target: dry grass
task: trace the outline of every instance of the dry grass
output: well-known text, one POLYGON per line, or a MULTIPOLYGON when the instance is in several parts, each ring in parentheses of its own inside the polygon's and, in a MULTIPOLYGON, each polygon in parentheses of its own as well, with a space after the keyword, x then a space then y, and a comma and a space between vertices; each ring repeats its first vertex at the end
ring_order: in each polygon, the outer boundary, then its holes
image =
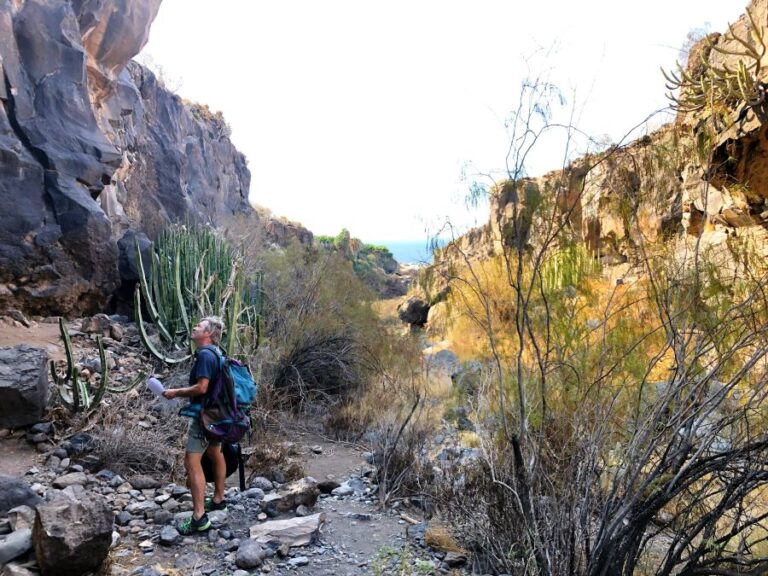
POLYGON ((124 475, 137 474, 160 474, 172 480, 183 476, 183 438, 187 428, 187 418, 180 417, 172 407, 164 413, 157 413, 151 409, 156 400, 136 391, 120 395, 112 395, 104 401, 97 412, 83 429, 93 435, 96 441, 94 453, 100 460, 102 466, 124 475))
POLYGON ((283 475, 286 481, 296 480, 303 477, 305 473, 303 466, 302 456, 294 443, 284 441, 284 436, 265 431, 256 431, 253 436, 251 445, 242 450, 247 457, 246 463, 250 470, 249 481, 254 477, 262 476, 272 480, 279 474, 283 475))
POLYGON ((438 523, 430 523, 425 533, 425 542, 432 548, 446 552, 453 552, 461 554, 469 553, 459 545, 450 531, 445 525, 438 523))

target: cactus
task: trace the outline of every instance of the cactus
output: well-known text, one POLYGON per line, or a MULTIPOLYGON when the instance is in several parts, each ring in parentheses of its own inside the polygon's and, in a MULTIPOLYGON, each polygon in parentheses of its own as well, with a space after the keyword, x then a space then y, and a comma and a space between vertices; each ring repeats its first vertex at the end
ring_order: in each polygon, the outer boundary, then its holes
POLYGON ((764 57, 768 51, 764 29, 757 24, 751 12, 747 10, 750 25, 749 38, 743 38, 737 35, 731 24, 725 36, 726 40, 734 41, 740 48, 736 50, 727 50, 710 42, 709 46, 710 50, 726 55, 739 57, 736 67, 732 68, 725 63, 721 69, 710 63, 707 56, 702 52, 700 56, 703 71, 699 78, 693 78, 678 62, 676 71, 667 72, 662 69, 669 91, 679 90, 678 95, 668 94, 674 108, 686 112, 696 112, 717 104, 736 106, 740 101, 751 107, 756 107, 765 103, 766 87, 759 79, 762 75, 764 57))
POLYGON ((87 381, 80 378, 80 372, 74 361, 69 333, 63 318, 59 318, 59 325, 61 336, 64 342, 67 362, 67 372, 62 376, 58 375, 54 360, 49 361, 53 381, 60 401, 73 413, 84 412, 89 412, 99 405, 108 386, 108 368, 106 360, 106 355, 101 337, 97 338, 101 367, 100 373, 101 379, 96 390, 95 396, 91 395, 87 381))
POLYGON ((138 255, 140 277, 134 300, 136 321, 142 342, 151 355, 167 364, 176 364, 189 358, 193 347, 190 330, 194 319, 213 314, 223 318, 228 329, 222 344, 231 355, 259 344, 261 330, 260 321, 263 306, 261 274, 257 274, 250 282, 243 271, 242 258, 209 228, 190 226, 175 226, 162 233, 153 247, 150 280, 146 276, 138 244, 136 248, 138 255), (142 301, 146 306, 150 321, 157 326, 161 342, 156 344, 149 339, 141 307, 142 301), (185 354, 179 358, 179 350, 186 350, 185 354))
POLYGON ((141 289, 137 285, 134 296, 135 321, 138 328, 141 341, 145 348, 157 359, 168 365, 178 364, 189 359, 192 355, 188 354, 180 358, 172 358, 162 353, 152 342, 147 334, 141 311, 141 289))
POLYGON ((70 337, 64 320, 60 317, 59 322, 60 333, 65 347, 67 366, 66 372, 61 376, 57 373, 55 362, 50 360, 50 370, 59 401, 73 413, 84 412, 90 412, 98 407, 107 391, 113 393, 124 393, 134 388, 144 380, 147 374, 145 371, 140 371, 137 377, 131 382, 122 386, 110 386, 108 365, 106 355, 101 336, 96 337, 101 366, 100 373, 100 381, 93 396, 87 381, 80 378, 80 371, 75 364, 70 337))

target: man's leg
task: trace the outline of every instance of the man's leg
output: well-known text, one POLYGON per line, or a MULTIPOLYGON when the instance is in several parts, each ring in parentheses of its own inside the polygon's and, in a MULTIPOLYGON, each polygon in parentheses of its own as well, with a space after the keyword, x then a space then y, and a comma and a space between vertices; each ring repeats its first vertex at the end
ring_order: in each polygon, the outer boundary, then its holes
POLYGON ((224 500, 224 496, 226 475, 226 464, 221 445, 212 445, 207 448, 206 453, 212 464, 214 475, 214 482, 215 486, 213 500, 214 503, 218 503, 224 500))
POLYGON ((202 517, 205 512, 204 506, 206 483, 201 463, 203 453, 186 452, 184 461, 193 502, 193 518, 198 519, 202 517))

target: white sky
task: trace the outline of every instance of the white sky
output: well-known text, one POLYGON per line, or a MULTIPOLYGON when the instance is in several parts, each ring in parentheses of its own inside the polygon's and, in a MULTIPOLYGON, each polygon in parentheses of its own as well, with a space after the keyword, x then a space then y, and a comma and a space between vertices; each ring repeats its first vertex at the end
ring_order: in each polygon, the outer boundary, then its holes
MULTIPOLYGON (((540 0, 536 1, 368 0, 164 0, 142 57, 150 58, 180 95, 222 111, 232 128, 234 144, 247 156, 252 174, 250 200, 305 225, 317 234, 336 234, 343 226, 365 241, 424 240, 428 228, 447 216, 462 226, 487 218, 486 211, 472 214, 461 203, 469 185, 461 173, 467 162, 482 173, 502 168, 507 145, 503 121, 514 106, 521 82, 527 73, 525 59, 543 46, 551 55, 534 59, 534 72, 549 69, 554 80, 581 112, 579 127, 594 136, 606 135, 616 141, 651 112, 667 105, 661 67, 672 68, 689 30, 706 26, 720 32, 744 12, 746 0, 540 0)), ((535 174, 559 165, 561 158, 553 142, 536 157, 530 171, 535 174)))

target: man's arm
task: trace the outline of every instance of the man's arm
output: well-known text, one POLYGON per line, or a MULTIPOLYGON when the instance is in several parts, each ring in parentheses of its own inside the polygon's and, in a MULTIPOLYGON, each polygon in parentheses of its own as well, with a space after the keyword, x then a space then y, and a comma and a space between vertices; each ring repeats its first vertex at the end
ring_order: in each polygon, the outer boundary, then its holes
POLYGON ((178 397, 192 397, 201 395, 206 393, 209 382, 209 378, 199 378, 194 386, 165 390, 162 395, 167 399, 172 399, 178 397))

